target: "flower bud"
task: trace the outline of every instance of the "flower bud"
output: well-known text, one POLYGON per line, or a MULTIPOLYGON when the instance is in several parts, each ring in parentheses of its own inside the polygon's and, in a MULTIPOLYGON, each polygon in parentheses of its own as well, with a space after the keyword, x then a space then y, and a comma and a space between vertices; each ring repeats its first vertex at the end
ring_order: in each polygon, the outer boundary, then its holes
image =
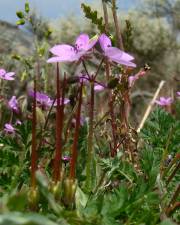
POLYGON ((50 185, 49 189, 50 191, 53 195, 55 199, 59 199, 61 194, 62 184, 63 183, 59 181, 57 182, 52 182, 50 185))
POLYGON ((27 1, 25 4, 25 11, 27 14, 30 10, 29 3, 27 1))
POLYGON ((75 199, 75 195, 77 187, 77 181, 69 178, 67 178, 64 182, 64 201, 65 205, 66 205, 70 206, 74 204, 75 199))
POLYGON ((34 187, 30 188, 30 189, 28 193, 28 197, 29 207, 33 210, 37 209, 39 200, 39 193, 38 188, 32 188, 34 187))

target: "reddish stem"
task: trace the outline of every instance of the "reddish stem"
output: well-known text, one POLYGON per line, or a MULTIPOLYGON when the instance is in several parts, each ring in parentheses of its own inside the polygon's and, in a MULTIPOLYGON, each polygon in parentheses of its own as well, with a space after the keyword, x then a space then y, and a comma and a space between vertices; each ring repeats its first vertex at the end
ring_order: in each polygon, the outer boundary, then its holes
POLYGON ((86 185, 87 191, 90 191, 92 187, 92 171, 93 153, 93 146, 94 126, 94 93, 94 77, 92 77, 91 80, 91 89, 90 94, 91 92, 90 101, 89 118, 89 123, 88 138, 88 142, 87 146, 88 148, 87 157, 86 174, 86 185))
MULTIPOLYGON (((35 175, 37 168, 37 158, 36 141, 36 125, 37 121, 36 110, 36 95, 37 87, 36 74, 34 77, 34 96, 33 100, 32 117, 32 139, 31 156, 31 184, 32 188, 35 188, 36 186, 36 182, 35 175)), ((39 63, 37 67, 38 73, 39 75, 39 63)))
POLYGON ((116 155, 117 151, 117 141, 116 134, 117 128, 115 120, 114 110, 113 106, 114 108, 114 99, 112 95, 112 93, 110 93, 109 98, 109 105, 110 111, 111 121, 112 133, 113 137, 113 141, 114 145, 112 149, 111 147, 111 156, 114 157, 116 155))
POLYGON ((72 149, 72 157, 70 163, 70 177, 71 179, 75 179, 75 171, 77 158, 78 152, 78 148, 77 150, 78 144, 79 133, 80 123, 81 108, 82 102, 82 91, 83 83, 81 83, 79 94, 79 100, 76 116, 76 121, 74 137, 72 149))
POLYGON ((56 78, 57 98, 56 117, 56 138, 55 151, 54 164, 53 179, 56 183, 59 179, 60 180, 61 167, 62 159, 61 161, 62 155, 62 134, 63 126, 64 108, 64 103, 65 85, 65 77, 64 79, 62 87, 62 97, 60 102, 60 98, 61 96, 60 89, 60 81, 59 66, 57 62, 57 71, 56 78))

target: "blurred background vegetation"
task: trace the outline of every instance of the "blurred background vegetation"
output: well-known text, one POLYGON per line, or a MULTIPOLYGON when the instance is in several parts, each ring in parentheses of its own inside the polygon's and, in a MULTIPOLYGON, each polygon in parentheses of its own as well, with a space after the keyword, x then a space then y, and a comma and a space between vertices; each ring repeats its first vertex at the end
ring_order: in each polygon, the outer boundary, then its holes
MULTIPOLYGON (((146 62, 152 68, 148 75, 140 80, 133 90, 132 96, 133 104, 132 117, 134 121, 139 121, 148 103, 161 80, 167 80, 167 84, 162 95, 173 95, 172 86, 175 91, 180 90, 180 12, 180 0, 142 0, 135 9, 132 9, 127 12, 122 12, 118 9, 119 22, 121 26, 125 50, 135 56, 137 68, 143 67, 146 62)), ((65 18, 54 21, 49 21, 34 11, 31 15, 34 27, 26 25, 25 29, 21 29, 4 21, 0 21, 0 30, 1 34, 0 39, 0 67, 4 67, 8 70, 16 70, 20 81, 24 81, 33 68, 33 50, 35 46, 35 40, 39 42, 43 51, 44 62, 42 59, 42 66, 47 60, 49 47, 57 43, 72 43, 77 35, 81 32, 89 33, 89 35, 98 33, 97 27, 88 20, 83 17, 78 17, 74 15, 67 15, 65 18), (48 31, 52 31, 51 35, 46 36, 48 31), (21 60, 17 60, 17 56, 21 56, 21 60)), ((80 69, 76 64, 71 67, 69 65, 65 68, 71 73, 78 73, 80 69)), ((97 10, 99 15, 102 16, 102 10, 99 3, 99 6, 96 0, 91 9, 97 10)), ((109 30, 114 36, 114 30, 110 7, 109 8, 110 22, 109 30)), ((45 75, 49 73, 49 67, 45 67, 42 71, 42 78, 46 80, 45 75)), ((93 63, 96 64, 96 58, 93 63)), ((93 69, 93 65, 89 65, 93 69)), ((26 85, 28 80, 27 78, 26 85)))

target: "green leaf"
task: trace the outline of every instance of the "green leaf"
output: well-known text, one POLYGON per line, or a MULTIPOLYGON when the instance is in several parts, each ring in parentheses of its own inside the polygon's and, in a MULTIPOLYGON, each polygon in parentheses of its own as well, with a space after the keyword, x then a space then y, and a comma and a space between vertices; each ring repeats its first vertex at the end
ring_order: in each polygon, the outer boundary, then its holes
POLYGON ((159 224, 162 225, 174 225, 176 224, 169 219, 167 219, 163 221, 159 224))
POLYGON ((16 24, 19 25, 24 25, 25 24, 25 20, 23 19, 21 19, 17 21, 16 24))
POLYGON ((25 12, 28 13, 29 13, 30 9, 29 4, 27 1, 25 4, 25 12))
POLYGON ((8 209, 10 209, 12 211, 21 211, 25 209, 25 206, 27 206, 27 195, 24 191, 24 193, 20 193, 13 195, 8 198, 8 202, 7 203, 8 209), (18 198, 18 202, 17 200, 18 198))
POLYGON ((75 195, 76 207, 78 208, 85 207, 87 203, 88 198, 86 194, 79 188, 81 187, 77 187, 76 194, 75 195))
POLYGON ((93 24, 97 25, 98 28, 101 33, 105 33, 105 24, 103 23, 103 19, 102 17, 98 17, 98 14, 96 10, 93 11, 90 6, 87 5, 83 3, 81 4, 81 8, 82 8, 86 18, 90 19, 93 24))
POLYGON ((17 11, 16 14, 18 18, 23 19, 24 17, 24 13, 21 11, 17 11))
POLYGON ((48 182, 46 177, 39 171, 37 171, 36 174, 36 178, 39 185, 39 190, 40 192, 47 201, 49 204, 49 205, 56 215, 57 213, 59 216, 62 210, 61 206, 60 205, 56 203, 55 199, 51 192, 49 191, 48 186, 48 182))
POLYGON ((27 214, 21 213, 16 212, 14 213, 9 213, 2 215, 0 215, 0 225, 58 225, 58 224, 50 220, 46 217, 38 214, 32 213, 25 213, 27 214))

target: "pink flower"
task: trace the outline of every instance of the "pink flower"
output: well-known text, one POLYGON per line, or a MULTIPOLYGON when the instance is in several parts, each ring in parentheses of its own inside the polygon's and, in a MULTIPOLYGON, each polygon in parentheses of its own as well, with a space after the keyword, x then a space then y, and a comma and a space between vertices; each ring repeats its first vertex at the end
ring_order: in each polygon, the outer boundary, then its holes
MULTIPOLYGON (((52 105, 52 101, 49 96, 44 93, 40 92, 36 92, 36 100, 40 105, 41 106, 47 108, 45 107, 50 107, 52 105)), ((34 97, 34 92, 35 91, 31 90, 30 89, 29 94, 31 97, 34 97)))
POLYGON ((137 76, 129 76, 128 81, 129 83, 129 87, 132 87, 133 86, 135 82, 138 78, 137 76))
POLYGON ((50 50, 51 53, 55 55, 51 58, 47 60, 48 63, 65 62, 72 62, 80 60, 81 57, 85 55, 93 48, 97 41, 97 38, 91 39, 88 38, 90 37, 86 34, 82 34, 78 36, 75 42, 75 45, 73 46, 65 44, 56 45, 52 48, 50 50))
POLYGON ((179 91, 177 92, 176 92, 178 99, 180 96, 180 91, 179 91))
POLYGON ((173 100, 171 97, 160 97, 160 99, 155 101, 156 103, 157 104, 161 106, 168 106, 172 104, 173 100))
POLYGON ((4 126, 4 131, 7 133, 11 134, 15 133, 15 129, 10 123, 6 123, 4 126))
MULTIPOLYGON (((54 100, 52 100, 49 96, 44 93, 40 92, 36 92, 36 100, 40 105, 41 106, 45 108, 53 106, 52 105, 54 100)), ((64 105, 68 104, 70 101, 69 99, 65 98, 64 99, 64 105)), ((34 97, 34 91, 32 90, 29 91, 29 96, 34 97)), ((54 106, 57 106, 57 101, 55 100, 54 106)), ((60 101, 61 103, 61 98, 60 101)))
POLYGON ((18 103, 16 97, 17 96, 12 96, 10 100, 9 99, 8 104, 9 108, 18 113, 19 109, 18 111, 18 103))
POLYGON ((16 125, 21 125, 23 123, 19 120, 16 120, 16 125))
POLYGON ((62 159, 64 162, 69 162, 71 158, 70 156, 63 156, 62 159))
POLYGON ((116 63, 130 67, 136 67, 136 64, 132 62, 131 62, 134 58, 134 57, 119 49, 115 47, 112 47, 112 44, 110 39, 106 34, 102 34, 99 38, 99 43, 103 52, 103 55, 111 61, 116 62, 116 63))
MULTIPOLYGON (((64 98, 64 105, 68 104, 70 101, 68 98, 64 98)), ((57 99, 54 104, 54 106, 57 106, 57 99)), ((60 97, 60 105, 62 100, 60 97)), ((51 100, 52 102, 53 104, 53 100, 51 100)))
POLYGON ((0 69, 0 78, 6 80, 14 80, 15 73, 13 72, 6 72, 6 70, 2 69, 0 69))
POLYGON ((134 85, 135 81, 139 79, 141 77, 145 76, 146 75, 146 71, 142 70, 140 71, 136 74, 133 76, 129 76, 128 80, 129 82, 129 87, 132 87, 134 85))
POLYGON ((99 84, 95 84, 94 89, 94 91, 99 92, 105 89, 105 87, 103 87, 103 86, 99 84))

